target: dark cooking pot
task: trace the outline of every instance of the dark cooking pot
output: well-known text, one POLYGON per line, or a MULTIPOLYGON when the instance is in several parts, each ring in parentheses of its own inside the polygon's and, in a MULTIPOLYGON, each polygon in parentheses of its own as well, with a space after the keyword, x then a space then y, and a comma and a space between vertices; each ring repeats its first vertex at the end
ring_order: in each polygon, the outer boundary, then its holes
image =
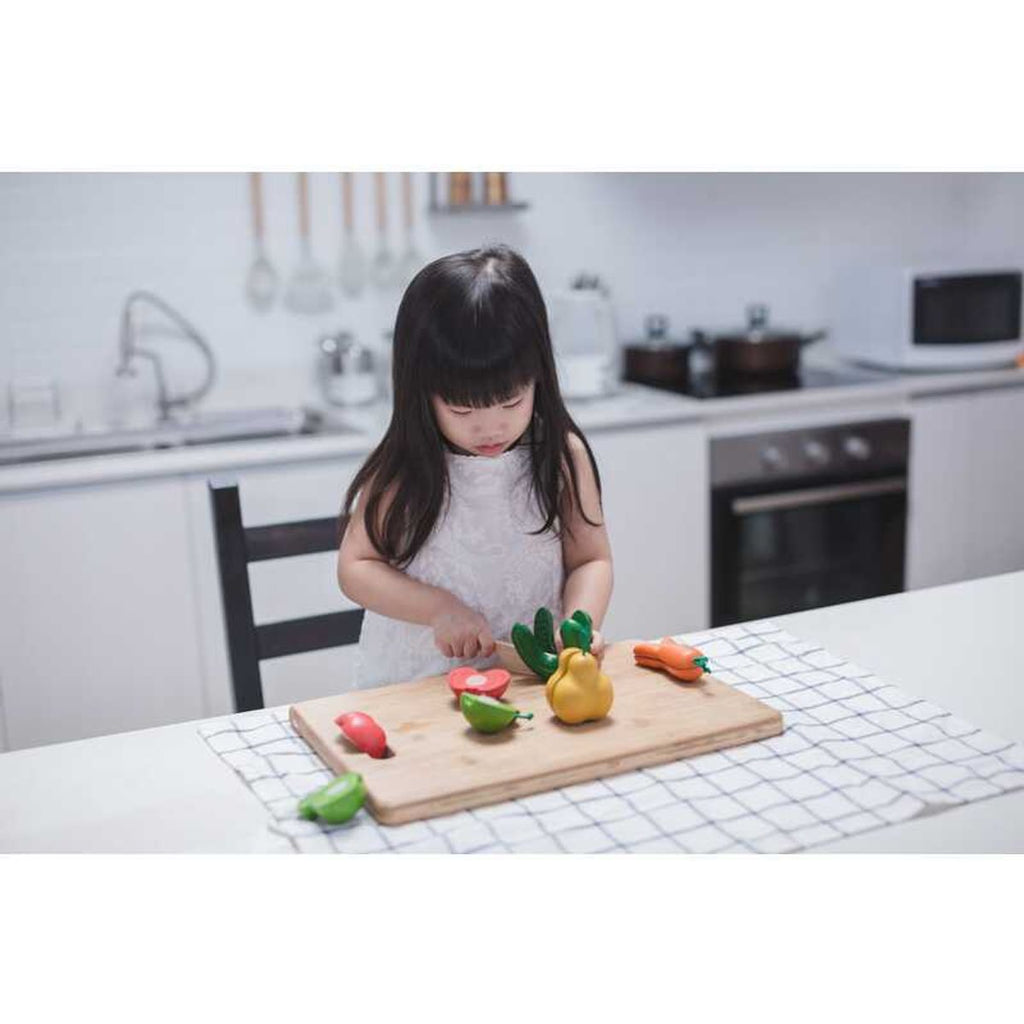
POLYGON ((670 338, 668 331, 668 317, 654 313, 645 318, 645 337, 624 346, 624 360, 623 375, 625 380, 678 391, 685 390, 689 379, 689 359, 690 343, 670 338))
POLYGON ((725 376, 795 375, 799 368, 801 350, 807 345, 824 338, 827 332, 823 330, 807 334, 792 331, 771 329, 768 325, 768 307, 762 304, 753 304, 747 307, 748 324, 746 329, 714 335, 711 343, 702 335, 696 343, 706 346, 713 345, 716 373, 725 376))

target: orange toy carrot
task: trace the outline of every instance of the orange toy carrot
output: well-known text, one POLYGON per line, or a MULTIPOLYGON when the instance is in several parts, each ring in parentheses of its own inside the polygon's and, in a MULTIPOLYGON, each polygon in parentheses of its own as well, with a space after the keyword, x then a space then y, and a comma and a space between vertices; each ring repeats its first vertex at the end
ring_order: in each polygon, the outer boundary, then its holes
POLYGON ((651 658, 646 658, 636 657, 636 664, 639 666, 664 672, 682 681, 689 682, 693 682, 700 678, 701 670, 697 668, 688 670, 681 670, 670 667, 658 660, 651 658))
POLYGON ((659 643, 639 643, 634 646, 634 654, 637 664, 646 667, 664 670, 674 677, 684 681, 696 681, 708 668, 708 660, 699 649, 665 638, 659 643))

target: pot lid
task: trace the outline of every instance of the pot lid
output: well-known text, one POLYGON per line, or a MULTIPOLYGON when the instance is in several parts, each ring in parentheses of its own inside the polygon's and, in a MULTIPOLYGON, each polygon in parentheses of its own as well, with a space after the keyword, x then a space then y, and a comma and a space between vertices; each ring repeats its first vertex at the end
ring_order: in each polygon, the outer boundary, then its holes
POLYGON ((806 336, 803 331, 769 328, 769 307, 762 303, 753 303, 746 306, 747 322, 746 328, 739 328, 715 334, 715 340, 748 342, 755 344, 773 341, 788 341, 799 342, 806 336))
POLYGON ((631 344, 632 348, 662 349, 688 347, 690 342, 683 339, 671 337, 669 333, 669 317, 663 314, 649 314, 644 319, 644 336, 631 344))

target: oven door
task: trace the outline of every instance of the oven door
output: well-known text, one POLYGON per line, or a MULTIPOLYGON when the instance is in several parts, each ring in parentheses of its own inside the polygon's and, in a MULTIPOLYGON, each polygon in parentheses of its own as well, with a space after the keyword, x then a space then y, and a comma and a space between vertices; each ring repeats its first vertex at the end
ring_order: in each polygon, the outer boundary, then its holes
POLYGON ((903 590, 906 518, 906 476, 902 474, 852 480, 801 480, 788 489, 779 484, 715 489, 712 495, 712 624, 718 626, 898 592, 903 590))

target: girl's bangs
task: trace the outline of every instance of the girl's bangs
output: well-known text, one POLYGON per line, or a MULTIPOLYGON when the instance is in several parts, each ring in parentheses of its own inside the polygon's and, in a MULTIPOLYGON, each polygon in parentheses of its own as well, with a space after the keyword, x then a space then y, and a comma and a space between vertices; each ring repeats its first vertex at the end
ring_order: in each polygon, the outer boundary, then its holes
POLYGON ((537 378, 542 370, 538 347, 529 339, 493 324, 480 323, 456 334, 432 339, 434 351, 422 367, 428 392, 437 395, 447 404, 475 408, 485 408, 508 400, 537 378))

